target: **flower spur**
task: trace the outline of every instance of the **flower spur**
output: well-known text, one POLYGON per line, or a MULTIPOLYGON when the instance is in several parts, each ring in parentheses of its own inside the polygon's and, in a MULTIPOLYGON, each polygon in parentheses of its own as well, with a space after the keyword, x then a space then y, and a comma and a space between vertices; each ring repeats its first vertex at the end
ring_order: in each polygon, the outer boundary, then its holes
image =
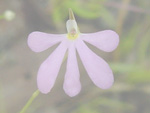
POLYGON ((114 79, 112 71, 109 66, 104 60, 89 49, 85 43, 86 42, 106 52, 110 52, 114 50, 118 46, 119 40, 119 36, 114 31, 110 30, 106 30, 94 33, 85 34, 79 32, 78 27, 71 9, 69 9, 69 16, 71 18, 67 21, 66 25, 68 33, 69 34, 60 34, 58 35, 54 34, 50 34, 39 32, 33 32, 29 35, 28 40, 28 46, 35 52, 41 52, 58 43, 60 43, 58 46, 52 53, 41 65, 38 72, 37 77, 37 85, 40 92, 47 94, 45 93, 51 92, 50 91, 54 85, 56 79, 65 55, 66 51, 68 51, 67 66, 64 81, 63 87, 66 94, 72 97, 77 95, 80 92, 81 88, 80 77, 77 60, 76 55, 76 49, 82 62, 89 76, 95 85, 103 89, 106 89, 112 86, 114 79))

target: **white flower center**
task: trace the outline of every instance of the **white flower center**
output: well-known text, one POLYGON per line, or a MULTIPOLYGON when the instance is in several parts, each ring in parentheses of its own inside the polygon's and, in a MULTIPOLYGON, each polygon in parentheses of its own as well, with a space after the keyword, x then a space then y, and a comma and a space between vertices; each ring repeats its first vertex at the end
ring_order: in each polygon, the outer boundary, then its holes
POLYGON ((77 38, 79 33, 77 24, 75 20, 69 20, 66 22, 66 26, 67 28, 68 34, 67 38, 73 40, 77 38))

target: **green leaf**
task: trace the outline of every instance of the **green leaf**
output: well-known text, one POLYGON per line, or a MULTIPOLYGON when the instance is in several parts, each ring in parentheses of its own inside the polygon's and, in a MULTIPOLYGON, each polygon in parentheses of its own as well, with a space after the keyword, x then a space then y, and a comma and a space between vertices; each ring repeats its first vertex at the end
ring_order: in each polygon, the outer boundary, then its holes
POLYGON ((131 64, 127 63, 129 64, 125 63, 110 63, 110 66, 114 72, 125 73, 129 73, 133 71, 133 70, 137 70, 140 69, 140 66, 139 66, 135 64, 131 64))
POLYGON ((142 37, 143 39, 139 45, 140 46, 139 49, 139 55, 138 53, 139 57, 139 59, 142 63, 144 59, 145 60, 147 52, 149 48, 150 40, 150 32, 149 32, 144 36, 142 37))
POLYGON ((102 7, 101 6, 100 12, 100 16, 103 20, 103 22, 104 20, 106 24, 110 26, 114 27, 116 23, 116 21, 114 17, 106 8, 102 7))
POLYGON ((127 35, 124 36, 120 42, 119 51, 121 52, 122 56, 127 56, 128 53, 129 55, 129 51, 130 53, 135 45, 135 42, 138 35, 140 31, 141 26, 139 24, 135 24, 130 30, 127 35))
POLYGON ((62 20, 62 16, 60 11, 60 7, 58 7, 54 9, 52 16, 54 23, 61 22, 62 20))
POLYGON ((110 66, 112 68, 113 72, 118 73, 122 73, 126 75, 126 81, 130 83, 135 83, 133 84, 138 83, 146 83, 150 82, 150 70, 146 67, 144 65, 138 64, 133 64, 117 63, 111 63, 110 66))
POLYGON ((150 70, 144 68, 140 68, 142 69, 135 70, 131 72, 128 74, 127 79, 128 82, 133 84, 138 83, 149 83, 150 81, 150 70))
POLYGON ((74 1, 75 2, 68 1, 66 5, 70 7, 71 7, 75 14, 81 17, 89 19, 93 19, 99 17, 100 15, 99 10, 93 11, 87 8, 83 7, 82 3, 81 5, 80 2, 74 1))
POLYGON ((101 98, 103 97, 99 98, 99 97, 95 99, 83 104, 78 107, 80 108, 76 108, 78 109, 72 113, 102 113, 106 112, 115 113, 119 111, 117 110, 122 111, 130 111, 128 110, 132 111, 134 110, 134 106, 132 104, 122 101, 120 101, 115 99, 105 98, 106 97, 101 98), (106 109, 106 107, 108 108, 110 109, 106 109))

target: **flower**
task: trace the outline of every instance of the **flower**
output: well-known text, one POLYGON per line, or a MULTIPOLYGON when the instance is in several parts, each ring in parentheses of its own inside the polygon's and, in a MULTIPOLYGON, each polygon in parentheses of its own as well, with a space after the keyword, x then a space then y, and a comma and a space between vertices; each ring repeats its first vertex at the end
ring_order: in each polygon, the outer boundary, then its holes
POLYGON ((119 36, 114 31, 110 30, 106 30, 99 32, 86 34, 82 33, 79 32, 78 27, 71 9, 69 10, 70 18, 66 24, 68 34, 50 34, 39 32, 33 32, 29 35, 28 40, 28 46, 35 52, 41 52, 58 43, 60 43, 59 45, 52 53, 41 65, 38 72, 37 78, 37 82, 38 88, 41 92, 46 94, 47 93, 51 90, 54 85, 56 79, 65 55, 66 51, 68 51, 68 55, 66 72, 64 80, 64 84, 63 86, 65 93, 72 97, 77 95, 80 91, 81 90, 80 77, 77 60, 76 55, 76 49, 82 62, 89 76, 95 85, 103 89, 106 89, 112 86, 114 80, 112 71, 109 66, 104 60, 89 49, 85 43, 86 42, 104 51, 109 52, 113 51, 118 46, 119 40, 119 36))

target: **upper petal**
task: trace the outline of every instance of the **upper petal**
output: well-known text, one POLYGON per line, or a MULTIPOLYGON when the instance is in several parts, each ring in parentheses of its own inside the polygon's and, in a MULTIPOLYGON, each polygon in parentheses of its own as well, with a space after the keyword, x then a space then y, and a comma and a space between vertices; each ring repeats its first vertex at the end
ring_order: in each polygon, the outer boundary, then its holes
POLYGON ((32 51, 36 52, 40 52, 47 49, 57 43, 63 40, 64 38, 65 40, 65 35, 63 34, 59 35, 53 34, 49 34, 41 32, 33 32, 29 35, 28 40, 28 45, 31 49, 32 51))
POLYGON ((117 33, 111 30, 106 30, 102 31, 94 33, 85 34, 81 34, 81 38, 85 41, 91 44, 104 51, 109 52, 113 51, 118 46, 119 42, 119 37, 117 33))
POLYGON ((67 42, 65 41, 63 41, 53 52, 41 65, 39 69, 37 79, 37 83, 39 90, 43 93, 48 93, 50 91, 54 84, 57 76, 60 69, 60 67, 62 63, 63 59, 67 49, 67 42))
POLYGON ((87 47, 85 43, 81 40, 78 40, 76 44, 76 47, 79 54, 81 60, 90 78, 91 78, 95 85, 103 89, 106 89, 110 87, 111 86, 112 86, 114 80, 112 71, 111 70, 109 66, 103 59, 98 56, 87 47))
POLYGON ((80 91, 81 90, 80 77, 78 66, 76 55, 76 50, 74 44, 75 43, 71 44, 68 50, 68 54, 67 67, 64 81, 64 85, 63 86, 64 90, 66 93, 67 94, 72 97, 77 95, 80 91))

